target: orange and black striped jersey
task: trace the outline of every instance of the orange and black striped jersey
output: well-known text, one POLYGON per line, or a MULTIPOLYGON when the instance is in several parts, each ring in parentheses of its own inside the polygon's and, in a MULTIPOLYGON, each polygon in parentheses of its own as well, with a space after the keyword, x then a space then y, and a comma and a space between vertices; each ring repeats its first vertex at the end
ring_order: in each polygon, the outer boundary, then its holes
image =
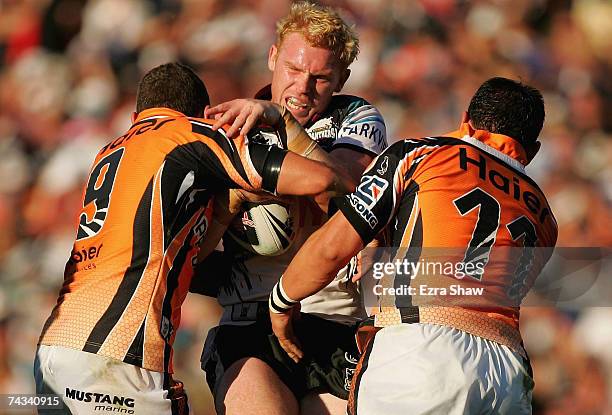
POLYGON ((65 270, 64 281, 58 301, 41 334, 40 344, 63 346, 98 354, 151 370, 172 373, 172 346, 180 318, 180 307, 188 292, 199 242, 205 237, 211 215, 213 193, 230 188, 263 189, 267 180, 271 191, 275 190, 277 178, 266 176, 269 170, 278 173, 286 150, 248 143, 241 137, 237 140, 229 140, 222 130, 213 131, 208 120, 186 117, 180 113, 164 107, 142 111, 128 131, 102 148, 96 157, 84 190, 76 240, 65 270))
MULTIPOLYGON (((470 136, 468 126, 464 123, 459 131, 440 137, 402 140, 394 144, 376 158, 364 174, 355 192, 334 200, 337 206, 367 244, 385 227, 391 234, 391 246, 406 248, 396 250, 414 263, 436 256, 441 247, 457 263, 473 265, 473 272, 467 276, 429 275, 422 273, 404 278, 408 285, 446 287, 458 281, 464 289, 483 287, 483 294, 471 304, 448 303, 450 296, 445 297, 445 302, 434 301, 421 291, 407 291, 413 294, 395 298, 393 306, 430 305, 420 309, 420 321, 448 325, 521 350, 518 328, 519 305, 553 251, 541 247, 555 247, 557 236, 557 224, 545 197, 537 185, 525 172, 526 154, 518 142, 509 137, 478 130, 470 136)), ((397 288, 400 277, 396 275, 392 285, 397 288)))

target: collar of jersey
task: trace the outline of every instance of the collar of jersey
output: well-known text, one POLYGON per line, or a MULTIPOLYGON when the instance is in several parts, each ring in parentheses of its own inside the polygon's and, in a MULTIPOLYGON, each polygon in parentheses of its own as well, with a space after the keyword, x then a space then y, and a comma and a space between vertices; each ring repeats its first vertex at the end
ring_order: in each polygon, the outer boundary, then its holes
POLYGON ((508 136, 500 134, 491 133, 484 130, 474 130, 466 123, 462 123, 458 130, 448 134, 448 136, 463 139, 467 141, 474 141, 484 144, 497 152, 501 153, 498 157, 503 159, 510 158, 511 162, 509 164, 514 165, 520 162, 520 170, 523 170, 527 162, 526 152, 520 143, 508 136))
POLYGON ((259 90, 254 96, 255 99, 271 101, 272 98, 271 85, 270 83, 259 90))
POLYGON ((136 118, 135 123, 149 118, 155 118, 176 117, 184 117, 185 115, 177 111, 168 108, 162 107, 157 108, 151 108, 141 111, 136 118))

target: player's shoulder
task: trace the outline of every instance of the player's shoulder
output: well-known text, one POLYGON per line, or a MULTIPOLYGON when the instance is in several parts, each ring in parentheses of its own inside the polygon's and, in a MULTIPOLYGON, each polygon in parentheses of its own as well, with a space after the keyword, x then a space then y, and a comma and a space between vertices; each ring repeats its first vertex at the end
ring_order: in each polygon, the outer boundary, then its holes
POLYGON ((384 123, 382 116, 376 107, 362 97, 351 95, 340 94, 338 95, 334 95, 322 116, 329 115, 335 115, 338 121, 341 121, 354 114, 364 112, 368 112, 377 115, 379 121, 384 123))
POLYGON ((461 140, 455 138, 442 136, 425 136, 427 137, 405 138, 392 142, 379 157, 381 163, 386 163, 385 159, 402 160, 412 165, 421 164, 426 164, 440 157, 449 158, 442 154, 448 154, 447 151, 461 144, 461 140))
MULTIPOLYGON (((190 117, 186 117, 187 121, 190 123, 192 132, 215 139, 222 138, 226 141, 226 131, 232 126, 226 124, 215 130, 212 128, 216 121, 211 119, 190 117)), ((281 142, 281 139, 278 134, 273 128, 267 127, 258 127, 251 130, 247 135, 249 141, 260 144, 271 145, 276 145, 282 148, 286 148, 286 143, 281 142)))
POLYGON ((404 152, 410 152, 414 150, 422 148, 435 149, 445 149, 464 144, 461 139, 445 136, 424 136, 426 137, 408 138, 400 139, 390 145, 388 151, 395 152, 399 151, 404 152))
POLYGON ((337 94, 332 96, 330 103, 330 107, 346 108, 350 110, 353 110, 363 106, 373 105, 362 97, 346 94, 337 94))
POLYGON ((351 95, 334 95, 326 109, 315 118, 306 128, 310 136, 314 139, 324 148, 329 151, 333 147, 344 145, 366 149, 374 154, 378 154, 387 147, 385 122, 381 114, 376 108, 363 98, 351 95))
POLYGON ((214 123, 214 120, 204 118, 192 117, 184 117, 189 124, 192 131, 193 132, 206 135, 211 135, 213 132, 212 127, 214 123))
POLYGON ((127 149, 131 152, 139 152, 142 146, 150 148, 163 146, 160 139, 161 136, 164 140, 177 141, 177 139, 188 126, 185 116, 177 112, 168 110, 155 108, 149 111, 135 121, 124 134, 113 139, 105 144, 98 152, 97 157, 103 157, 120 148, 127 149), (133 137, 138 137, 138 140, 134 140, 133 137))
MULTIPOLYGON (((237 142, 237 139, 229 140, 226 135, 226 131, 230 128, 230 125, 224 125, 216 130, 212 128, 216 121, 211 119, 191 117, 184 117, 187 123, 186 128, 192 133, 194 133, 194 139, 198 140, 198 136, 204 136, 214 140, 218 144, 225 146, 226 144, 233 148, 232 142, 237 142)), ((242 140, 244 137, 238 137, 242 140)))

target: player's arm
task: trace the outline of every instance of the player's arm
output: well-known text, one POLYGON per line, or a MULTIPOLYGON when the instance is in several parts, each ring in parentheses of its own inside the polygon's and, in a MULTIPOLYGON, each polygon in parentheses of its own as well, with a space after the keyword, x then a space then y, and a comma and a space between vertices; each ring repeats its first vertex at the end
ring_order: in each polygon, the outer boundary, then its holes
MULTIPOLYGON (((330 198, 336 195, 349 192, 351 184, 344 180, 330 167, 324 164, 275 147, 252 144, 250 148, 250 153, 255 170, 262 175, 261 189, 281 195, 312 196, 323 211, 327 211, 330 198)), ((236 189, 229 189, 219 192, 215 195, 212 220, 207 231, 207 236, 202 243, 198 255, 198 260, 201 261, 211 253, 221 239, 225 231, 239 210, 242 203, 248 197, 236 189)), ((266 199, 266 195, 261 195, 262 200, 266 199)))
POLYGON ((329 155, 338 169, 344 172, 357 184, 361 176, 365 170, 371 163, 375 156, 374 154, 362 152, 348 148, 344 148, 340 147, 331 151, 329 155))
POLYGON ((410 160, 403 158, 404 145, 400 141, 378 156, 361 178, 360 184, 354 192, 334 199, 333 205, 338 210, 329 221, 309 238, 291 262, 284 277, 289 287, 287 292, 291 297, 300 301, 327 286, 336 275, 338 270, 355 254, 365 246, 380 237, 394 214, 404 188, 406 167, 410 160), (315 270, 310 278, 299 278, 307 270, 315 270))
POLYGON ((291 321, 293 312, 291 306, 326 287, 335 277, 339 269, 347 264, 349 260, 363 248, 364 244, 360 236, 342 213, 338 212, 308 239, 296 255, 280 280, 273 290, 270 303, 273 329, 282 347, 294 361, 298 361, 304 356, 293 333, 291 321), (290 307, 286 308, 275 309, 277 304, 290 307))
MULTIPOLYGON (((311 160, 286 150, 281 149, 275 146, 267 146, 255 144, 249 144, 251 160, 256 169, 262 176, 261 189, 279 195, 311 196, 323 211, 327 212, 329 201, 334 196, 350 192, 353 187, 352 182, 333 168, 319 161, 311 160)), ((250 191, 259 189, 246 189, 250 191)))
POLYGON ((346 265, 346 263, 370 241, 363 241, 360 236, 341 211, 337 213, 309 238, 293 259, 283 276, 285 291, 290 298, 302 300, 316 293, 328 285, 336 276, 339 269, 346 265), (312 277, 304 278, 312 269, 316 270, 312 277))
MULTIPOLYGON (((229 138, 227 132, 215 131, 222 118, 211 126, 208 120, 192 120, 193 132, 202 138, 206 145, 197 147, 198 156, 202 161, 198 169, 198 176, 207 181, 213 190, 221 191, 230 188, 237 188, 253 192, 264 191, 278 195, 312 196, 323 210, 327 212, 327 205, 330 197, 351 191, 353 186, 350 180, 330 165, 298 155, 276 145, 269 145, 247 140, 243 134, 234 139, 229 138)), ((257 108, 270 109, 271 115, 267 113, 260 114, 264 122, 280 124, 282 119, 278 106, 257 106, 257 108)), ((230 131, 232 127, 224 126, 225 131, 230 131)))
MULTIPOLYGON (((363 154, 355 155, 345 155, 342 160, 337 159, 326 152, 313 140, 286 108, 268 101, 249 99, 235 99, 207 109, 205 113, 207 117, 213 117, 217 119, 212 129, 218 129, 227 124, 231 123, 231 127, 226 130, 227 137, 233 137, 239 134, 246 136, 257 123, 268 124, 276 129, 280 135, 285 148, 307 159, 321 162, 333 169, 339 180, 347 185, 348 191, 352 191, 358 181, 363 169, 355 174, 348 174, 345 164, 349 165, 362 158, 363 154)), ((360 161, 364 169, 372 158, 367 161, 360 161)))
POLYGON ((305 298, 321 290, 334 279, 339 269, 367 244, 373 240, 392 218, 403 188, 405 167, 402 159, 403 143, 398 143, 381 154, 364 174, 360 184, 354 192, 348 195, 334 199, 334 205, 340 210, 322 227, 309 238, 293 259, 277 285, 273 288, 269 301, 272 325, 281 345, 294 360, 299 360, 302 355, 292 329, 291 321, 294 306, 305 298))
MULTIPOLYGON (((225 168, 218 168, 216 163, 203 163, 200 174, 216 178, 213 182, 218 191, 214 201, 213 217, 209 226, 206 238, 200 247, 198 258, 200 262, 212 252, 233 218, 238 213, 241 203, 248 197, 235 188, 251 191, 266 191, 272 194, 302 196, 311 196, 323 211, 327 212, 330 198, 339 194, 349 193, 354 186, 350 180, 337 172, 334 168, 316 160, 311 160, 276 146, 265 145, 256 143, 245 143, 243 136, 239 136, 233 144, 224 137, 216 136, 212 152, 207 154, 208 158, 213 153, 225 168), (246 177, 238 172, 248 172, 246 177)), ((280 116, 276 108, 277 124, 280 116)), ((271 116, 267 114, 268 122, 271 116)))
POLYGON ((207 229, 206 238, 203 239, 199 247, 198 256, 198 262, 202 261, 212 253, 218 244, 230 223, 239 211, 242 201, 241 195, 237 189, 227 189, 218 192, 214 195, 213 208, 213 214, 207 229))

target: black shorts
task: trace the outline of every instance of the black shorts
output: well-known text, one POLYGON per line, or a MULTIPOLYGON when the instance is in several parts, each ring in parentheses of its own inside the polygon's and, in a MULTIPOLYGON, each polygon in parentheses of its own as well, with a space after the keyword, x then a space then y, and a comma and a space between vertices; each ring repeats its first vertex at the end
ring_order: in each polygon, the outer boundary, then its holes
POLYGON ((209 331, 201 358, 201 367, 206 373, 206 379, 215 399, 225 371, 236 361, 250 357, 258 358, 269 365, 292 391, 298 400, 311 391, 330 393, 342 399, 348 399, 351 381, 358 359, 358 353, 355 340, 356 326, 350 326, 326 320, 309 314, 301 313, 301 317, 295 324, 295 330, 304 351, 304 357, 299 363, 295 363, 282 348, 273 333, 268 315, 259 317, 257 321, 246 326, 224 325, 215 327, 209 331))

